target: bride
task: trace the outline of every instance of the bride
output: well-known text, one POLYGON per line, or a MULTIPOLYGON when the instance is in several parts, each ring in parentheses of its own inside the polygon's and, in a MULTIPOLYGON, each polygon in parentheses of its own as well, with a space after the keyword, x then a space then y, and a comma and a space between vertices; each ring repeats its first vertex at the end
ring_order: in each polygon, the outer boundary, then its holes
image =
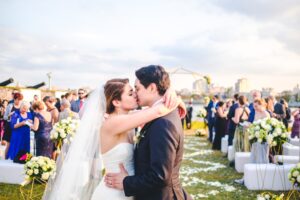
POLYGON ((56 175, 51 178, 48 183, 43 198, 45 200, 51 199, 52 200, 99 200, 103 199, 118 200, 130 200, 134 197, 126 197, 123 191, 118 190, 107 187, 102 179, 103 168, 106 174, 108 172, 116 173, 120 171, 119 165, 122 164, 130 175, 134 175, 134 163, 133 159, 134 147, 134 128, 160 117, 166 115, 178 107, 179 102, 170 91, 167 92, 162 100, 150 108, 145 109, 138 111, 130 112, 138 107, 138 99, 133 89, 129 84, 129 79, 113 79, 106 82, 105 86, 92 92, 87 101, 84 108, 80 124, 73 142, 70 146, 64 145, 61 153, 57 161, 57 168, 56 175))

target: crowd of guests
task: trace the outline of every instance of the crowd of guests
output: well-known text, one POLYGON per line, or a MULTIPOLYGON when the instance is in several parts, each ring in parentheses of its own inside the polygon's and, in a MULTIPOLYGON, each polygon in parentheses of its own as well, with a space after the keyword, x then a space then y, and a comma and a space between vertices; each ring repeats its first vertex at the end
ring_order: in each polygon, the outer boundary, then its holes
POLYGON ((299 137, 300 127, 300 108, 295 109, 292 113, 287 103, 283 98, 278 102, 274 96, 270 96, 266 98, 262 98, 260 91, 255 91, 252 95, 252 102, 249 102, 245 96, 237 94, 235 94, 233 98, 225 102, 221 100, 218 95, 214 95, 206 107, 207 113, 206 119, 208 123, 209 135, 208 139, 212 144, 212 148, 216 150, 221 150, 221 138, 228 134, 228 145, 233 145, 233 141, 237 142, 234 145, 237 151, 250 151, 250 146, 246 131, 245 130, 244 122, 249 122, 251 123, 257 120, 269 117, 275 118, 283 122, 287 129, 292 119, 294 119, 293 121, 291 137, 299 137))
POLYGON ((79 89, 78 92, 67 93, 60 98, 56 98, 52 96, 45 96, 41 99, 35 94, 31 102, 24 101, 22 93, 16 90, 12 91, 11 100, 6 99, 0 100, 0 133, 1 145, 5 145, 5 159, 16 160, 19 156, 30 152, 30 131, 34 132, 34 154, 37 156, 45 156, 51 158, 56 158, 55 146, 50 138, 50 133, 54 124, 61 120, 68 118, 79 119, 80 111, 84 106, 85 101, 88 95, 86 89, 79 89))

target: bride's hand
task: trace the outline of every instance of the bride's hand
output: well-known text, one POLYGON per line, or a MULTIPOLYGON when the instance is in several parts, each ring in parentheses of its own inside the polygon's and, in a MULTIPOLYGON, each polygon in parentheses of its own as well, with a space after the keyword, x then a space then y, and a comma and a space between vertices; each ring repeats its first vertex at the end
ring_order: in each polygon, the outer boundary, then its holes
POLYGON ((169 109, 173 110, 174 107, 178 107, 179 114, 181 119, 185 117, 187 113, 186 107, 180 96, 177 96, 176 91, 171 88, 169 88, 166 92, 164 96, 163 97, 164 105, 169 109))
POLYGON ((171 109, 177 105, 178 105, 178 98, 176 92, 176 91, 171 88, 169 88, 165 93, 163 97, 163 101, 165 106, 169 109, 171 109))

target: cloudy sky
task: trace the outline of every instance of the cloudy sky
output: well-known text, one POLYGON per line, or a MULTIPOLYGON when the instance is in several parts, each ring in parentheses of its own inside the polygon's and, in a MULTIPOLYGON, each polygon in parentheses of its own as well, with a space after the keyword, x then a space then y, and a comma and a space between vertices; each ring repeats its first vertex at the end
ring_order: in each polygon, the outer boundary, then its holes
MULTIPOLYGON (((291 89, 300 82, 300 2, 285 0, 205 0, 153 0, 149 1, 141 0, 33 0, 20 1, 14 0, 0 0, 0 80, 12 77, 22 85, 30 85, 47 80, 46 73, 51 71, 53 75, 53 85, 65 88, 74 88, 82 86, 94 86, 112 77, 128 77, 134 80, 134 70, 140 67, 151 64, 160 64, 169 69, 181 67, 212 77, 213 82, 221 86, 232 86, 238 78, 247 77, 250 81, 252 88, 273 87, 277 90, 291 89)), ((176 75, 172 78, 176 87, 189 87, 192 83, 194 77, 185 75, 180 76, 176 75)))

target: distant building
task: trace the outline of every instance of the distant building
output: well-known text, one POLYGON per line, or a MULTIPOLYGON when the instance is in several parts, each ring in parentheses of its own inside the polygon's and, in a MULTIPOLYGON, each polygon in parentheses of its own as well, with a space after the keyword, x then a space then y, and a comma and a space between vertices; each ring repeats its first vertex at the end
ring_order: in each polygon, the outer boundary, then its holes
POLYGON ((261 95, 262 93, 262 97, 267 97, 273 95, 271 96, 276 96, 275 90, 272 88, 262 88, 261 95))
POLYGON ((242 79, 238 79, 238 80, 235 84, 235 92, 240 93, 248 93, 250 90, 250 85, 248 79, 244 78, 240 78, 242 79))
POLYGON ((195 81, 194 80, 193 87, 193 93, 198 94, 206 94, 208 91, 208 85, 206 80, 204 79, 199 79, 195 81))

